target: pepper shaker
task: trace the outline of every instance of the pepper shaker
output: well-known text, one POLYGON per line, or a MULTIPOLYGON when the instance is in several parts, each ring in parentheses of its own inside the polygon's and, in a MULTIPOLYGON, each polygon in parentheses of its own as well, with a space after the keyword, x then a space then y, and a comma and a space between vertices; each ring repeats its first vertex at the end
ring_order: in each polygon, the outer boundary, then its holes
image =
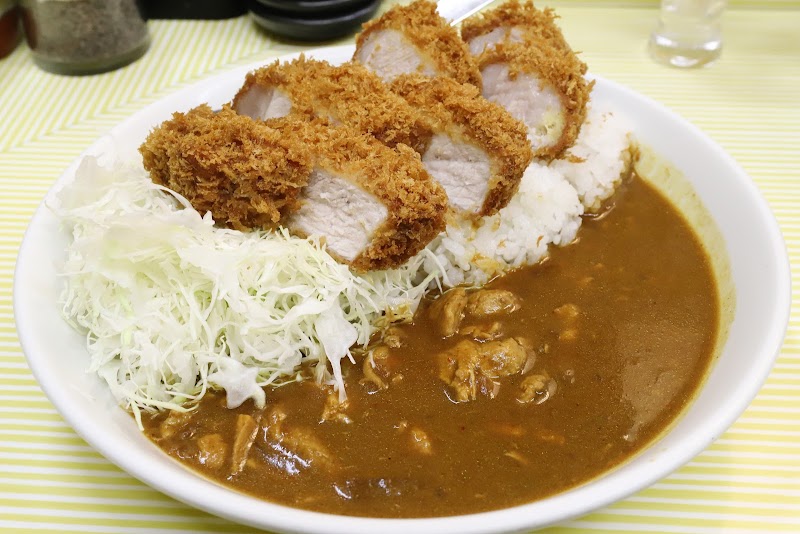
POLYGON ((18 43, 20 35, 18 19, 18 12, 16 0, 0 0, 0 59, 4 58, 12 52, 18 43))
POLYGON ((22 0, 21 4, 24 30, 35 62, 41 69, 60 74, 93 74, 107 71, 129 64, 143 55, 149 47, 150 39, 145 17, 137 0, 22 0))

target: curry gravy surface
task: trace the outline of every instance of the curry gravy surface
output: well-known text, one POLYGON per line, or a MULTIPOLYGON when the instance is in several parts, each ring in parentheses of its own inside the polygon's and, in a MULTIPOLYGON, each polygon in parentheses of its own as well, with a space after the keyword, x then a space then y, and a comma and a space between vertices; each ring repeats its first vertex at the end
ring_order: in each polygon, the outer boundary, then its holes
POLYGON ((257 411, 250 400, 237 410, 226 410, 223 394, 207 394, 194 416, 180 422, 164 437, 166 414, 145 419, 146 432, 162 449, 213 480, 273 502, 319 511, 359 516, 416 517, 464 514, 507 507, 533 501, 579 485, 616 466, 647 445, 674 420, 699 387, 711 360, 718 324, 718 295, 708 260, 695 235, 672 206, 649 185, 636 177, 615 195, 616 206, 599 219, 586 219, 575 244, 554 250, 544 263, 509 274, 491 283, 489 288, 509 290, 521 298, 521 308, 501 319, 503 334, 531 342, 535 355, 525 371, 495 379, 492 392, 479 392, 472 401, 453 403, 453 389, 440 377, 440 355, 464 337, 460 333, 443 340, 425 302, 413 324, 400 327, 400 348, 390 348, 381 363, 386 389, 364 379, 361 362, 345 365, 348 406, 338 415, 321 422, 328 393, 309 381, 267 390, 267 409, 257 411), (230 469, 239 414, 249 414, 257 424, 255 439, 238 474, 230 469), (529 403, 517 400, 525 374, 545 377, 556 385, 529 403), (226 444, 215 457, 197 443, 201 438, 216 435, 226 444), (574 311, 567 320, 561 312, 566 304, 574 311))

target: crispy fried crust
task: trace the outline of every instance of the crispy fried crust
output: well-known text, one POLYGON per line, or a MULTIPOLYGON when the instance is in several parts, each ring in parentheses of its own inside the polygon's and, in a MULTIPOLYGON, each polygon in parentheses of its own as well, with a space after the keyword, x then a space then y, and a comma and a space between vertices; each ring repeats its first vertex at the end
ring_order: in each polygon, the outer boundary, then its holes
POLYGON ((240 116, 227 106, 215 114, 208 105, 202 105, 185 113, 177 113, 152 131, 140 148, 145 169, 149 172, 154 182, 165 186, 186 197, 195 209, 201 213, 210 211, 218 224, 240 230, 275 226, 283 215, 297 208, 300 191, 307 183, 311 170, 311 159, 307 150, 282 137, 280 133, 247 117, 240 116))
POLYGON ((426 118, 389 90, 379 77, 360 64, 350 63, 334 66, 325 61, 301 58, 285 63, 276 62, 248 74, 242 87, 234 99, 232 104, 235 109, 239 100, 255 85, 281 88, 292 101, 292 115, 309 119, 316 117, 329 118, 351 126, 357 130, 371 135, 392 148, 401 142, 421 152, 425 150, 432 134, 430 125, 426 118))
POLYGON ((403 97, 414 107, 422 110, 435 121, 437 130, 463 137, 487 151, 492 161, 492 177, 486 197, 478 216, 491 215, 507 205, 517 190, 523 174, 533 156, 530 144, 527 139, 525 125, 511 116, 504 108, 483 98, 476 87, 443 77, 430 78, 415 74, 399 76, 391 85, 392 89, 403 97))
POLYGON ((238 110, 240 101, 250 90, 257 86, 268 88, 282 88, 292 103, 290 116, 314 118, 314 111, 307 93, 291 90, 303 84, 298 83, 298 79, 302 79, 302 65, 307 62, 302 54, 297 60, 289 63, 283 63, 279 60, 248 73, 242 86, 234 97, 230 104, 234 110, 238 110))
POLYGON ((440 185, 433 181, 422 165, 418 154, 405 145, 398 145, 393 151, 373 138, 348 127, 331 127, 322 121, 302 122, 290 119, 273 119, 266 123, 311 148, 315 158, 315 166, 347 178, 376 197, 386 206, 388 213, 387 221, 373 233, 371 243, 349 264, 356 270, 363 271, 395 267, 402 264, 421 250, 445 228, 446 196, 440 185))
POLYGON ((536 157, 551 159, 558 157, 568 148, 574 144, 586 115, 586 108, 594 81, 588 83, 584 77, 586 66, 574 53, 566 54, 556 49, 545 41, 537 42, 529 41, 524 43, 501 43, 494 48, 483 52, 479 57, 479 63, 481 70, 490 64, 499 63, 508 64, 509 74, 512 79, 521 73, 536 75, 544 83, 550 84, 559 95, 565 112, 565 125, 558 142, 537 152, 536 157))
POLYGON ((481 88, 481 75, 468 49, 455 30, 437 12, 435 3, 425 0, 418 0, 406 6, 396 6, 385 13, 378 19, 365 24, 362 32, 357 36, 356 49, 360 48, 372 32, 388 29, 398 30, 417 48, 432 60, 439 74, 451 77, 462 83, 468 83, 481 88))
POLYGON ((505 27, 507 28, 516 27, 524 31, 525 35, 549 41, 552 45, 562 49, 571 50, 560 29, 555 22, 558 17, 552 8, 537 9, 531 1, 521 3, 517 0, 509 0, 496 8, 470 17, 461 24, 461 35, 464 41, 468 42, 475 38, 486 34, 497 28, 505 27))
POLYGON ((536 155, 546 159, 556 158, 574 143, 586 115, 586 108, 594 82, 587 83, 584 77, 587 67, 572 50, 555 22, 557 18, 552 9, 539 10, 529 1, 523 3, 513 0, 505 3, 493 10, 469 18, 462 24, 461 35, 467 41, 487 33, 498 27, 515 27, 523 30, 522 43, 503 42, 492 49, 483 51, 477 59, 480 70, 493 63, 507 63, 512 78, 521 73, 533 74, 552 86, 559 94, 566 113, 564 130, 559 141, 536 155))

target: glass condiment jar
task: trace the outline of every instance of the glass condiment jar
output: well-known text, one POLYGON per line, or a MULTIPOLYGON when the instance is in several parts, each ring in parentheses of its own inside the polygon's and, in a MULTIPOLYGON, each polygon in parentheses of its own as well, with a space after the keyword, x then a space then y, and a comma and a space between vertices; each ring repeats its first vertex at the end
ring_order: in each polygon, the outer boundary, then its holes
POLYGON ((137 0, 21 0, 23 23, 27 41, 37 65, 45 70, 60 74, 91 74, 111 70, 128 64, 142 56, 149 47, 150 39, 145 17, 137 0))
POLYGON ((649 49, 653 58, 662 63, 676 67, 687 68, 704 66, 717 60, 720 56, 722 48, 722 17, 726 4, 726 0, 661 0, 661 8, 657 27, 651 35, 649 49))
POLYGON ((11 53, 18 44, 20 35, 17 4, 16 0, 0 0, 0 60, 11 53))

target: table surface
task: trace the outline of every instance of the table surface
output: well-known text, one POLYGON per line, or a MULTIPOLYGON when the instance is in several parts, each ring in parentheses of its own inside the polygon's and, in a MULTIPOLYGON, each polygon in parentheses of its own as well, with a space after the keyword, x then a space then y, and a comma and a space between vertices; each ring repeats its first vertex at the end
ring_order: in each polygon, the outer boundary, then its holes
MULTIPOLYGON (((12 310, 12 281, 17 251, 29 219, 45 193, 71 160, 108 129, 143 107, 191 83, 231 68, 302 50, 306 45, 273 39, 245 17, 223 21, 150 21, 153 44, 141 61, 111 73, 84 78, 49 75, 35 67, 24 44, 0 64, 0 529, 4 532, 238 532, 250 530, 190 508, 150 489, 109 463, 71 430, 46 398, 29 371, 17 339, 12 310)), ((654 2, 550 2, 557 8, 565 35, 594 72, 658 100, 701 128, 733 155, 751 176, 771 206, 783 232, 796 275, 800 273, 800 75, 800 2, 775 0, 754 4, 732 1, 724 16, 725 51, 719 63, 702 70, 681 71, 656 65, 648 57, 644 46, 657 14, 654 2)), ((779 360, 756 400, 729 431, 685 467, 651 487, 609 507, 545 532, 800 532, 800 313, 795 289, 790 326, 779 360)))

